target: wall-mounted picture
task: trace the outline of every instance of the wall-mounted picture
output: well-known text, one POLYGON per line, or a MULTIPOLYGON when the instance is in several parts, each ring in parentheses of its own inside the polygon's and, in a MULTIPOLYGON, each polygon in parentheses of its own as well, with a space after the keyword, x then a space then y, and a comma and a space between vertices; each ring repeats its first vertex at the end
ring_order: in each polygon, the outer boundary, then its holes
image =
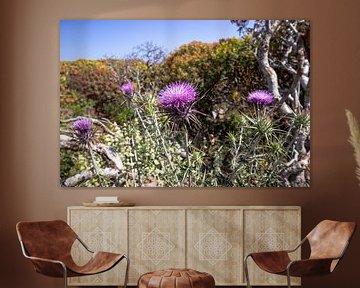
POLYGON ((63 187, 287 187, 310 187, 310 106, 311 102, 310 83, 310 23, 306 20, 60 20, 60 182, 63 187))

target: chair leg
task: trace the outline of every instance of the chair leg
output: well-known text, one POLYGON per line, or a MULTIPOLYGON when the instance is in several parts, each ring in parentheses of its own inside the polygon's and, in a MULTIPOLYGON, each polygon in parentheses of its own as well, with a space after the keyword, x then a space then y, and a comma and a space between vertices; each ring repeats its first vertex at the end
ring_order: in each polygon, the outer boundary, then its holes
POLYGON ((250 255, 247 255, 244 259, 244 270, 245 276, 247 287, 247 288, 251 288, 249 277, 248 269, 247 260, 250 255))
POLYGON ((129 271, 129 267, 130 261, 128 257, 126 256, 123 257, 126 259, 126 270, 125 275, 124 284, 123 288, 127 288, 128 277, 129 271))
POLYGON ((291 280, 290 276, 289 269, 287 269, 287 280, 288 288, 291 288, 291 280))
POLYGON ((63 264, 62 263, 63 270, 64 268, 64 274, 63 272, 64 278, 63 276, 64 280, 64 287, 67 288, 68 287, 67 282, 67 270, 65 265, 63 264))

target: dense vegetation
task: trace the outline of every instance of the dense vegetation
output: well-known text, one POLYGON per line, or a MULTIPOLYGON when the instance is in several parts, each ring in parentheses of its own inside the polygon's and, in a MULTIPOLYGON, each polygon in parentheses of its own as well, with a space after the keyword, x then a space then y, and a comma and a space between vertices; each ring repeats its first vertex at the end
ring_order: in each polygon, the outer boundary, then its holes
MULTIPOLYGON (((61 163, 60 172, 61 184, 65 186, 102 186, 107 187, 124 186, 128 187, 141 186, 252 186, 262 187, 290 185, 284 173, 294 155, 294 149, 301 131, 310 129, 309 111, 299 110, 291 114, 282 114, 279 108, 282 103, 276 99, 269 105, 249 101, 248 96, 256 90, 267 90, 267 83, 261 71, 254 51, 258 48, 250 35, 239 39, 233 38, 211 43, 192 42, 182 46, 161 59, 156 59, 136 56, 122 59, 82 60, 60 63, 60 101, 61 106, 60 149, 61 163), (167 85, 173 83, 188 83, 196 89, 196 100, 192 102, 186 116, 174 117, 159 100, 167 85), (89 122, 81 122, 86 118, 89 122)), ((286 87, 291 86, 291 76, 285 71, 279 71, 279 82, 286 87)), ((302 102, 305 96, 302 92, 299 97, 302 102)))

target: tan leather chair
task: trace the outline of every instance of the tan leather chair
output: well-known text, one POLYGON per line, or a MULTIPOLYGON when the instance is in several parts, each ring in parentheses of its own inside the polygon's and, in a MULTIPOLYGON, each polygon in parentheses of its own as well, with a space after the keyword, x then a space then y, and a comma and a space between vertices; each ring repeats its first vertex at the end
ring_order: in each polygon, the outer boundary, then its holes
POLYGON ((64 284, 67 288, 67 277, 74 277, 91 275, 101 273, 111 269, 123 259, 127 261, 126 271, 124 284, 124 288, 126 288, 128 276, 129 259, 126 255, 106 252, 93 252, 85 245, 67 223, 61 220, 56 220, 52 221, 28 222, 21 222, 17 223, 16 228, 22 251, 25 257, 30 259, 36 271, 46 276, 64 278, 64 284), (91 259, 83 266, 78 266, 71 257, 71 247, 77 239, 92 255, 91 259))
POLYGON ((247 261, 250 256, 260 268, 265 271, 270 273, 282 275, 287 275, 287 279, 288 287, 291 288, 290 276, 301 277, 328 274, 334 271, 335 268, 343 256, 356 229, 356 223, 352 222, 341 222, 328 220, 324 220, 317 225, 301 242, 295 249, 283 251, 275 251, 251 253, 244 258, 244 269, 247 287, 251 287, 249 280, 247 261), (308 240, 311 250, 310 258, 292 261, 288 254, 295 251, 308 240))

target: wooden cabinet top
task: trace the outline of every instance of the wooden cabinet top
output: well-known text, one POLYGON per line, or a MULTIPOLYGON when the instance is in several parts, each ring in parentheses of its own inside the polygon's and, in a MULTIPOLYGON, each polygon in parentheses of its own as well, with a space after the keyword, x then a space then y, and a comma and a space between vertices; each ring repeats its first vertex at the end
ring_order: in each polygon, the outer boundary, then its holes
POLYGON ((151 210, 154 209, 161 210, 159 209, 172 210, 184 210, 191 209, 200 210, 204 209, 209 210, 207 209, 213 210, 217 209, 226 210, 230 210, 247 209, 245 210, 254 209, 271 209, 294 210, 300 210, 302 206, 143 206, 121 207, 95 207, 75 206, 69 206, 68 209, 138 209, 142 210, 147 209, 151 210))

